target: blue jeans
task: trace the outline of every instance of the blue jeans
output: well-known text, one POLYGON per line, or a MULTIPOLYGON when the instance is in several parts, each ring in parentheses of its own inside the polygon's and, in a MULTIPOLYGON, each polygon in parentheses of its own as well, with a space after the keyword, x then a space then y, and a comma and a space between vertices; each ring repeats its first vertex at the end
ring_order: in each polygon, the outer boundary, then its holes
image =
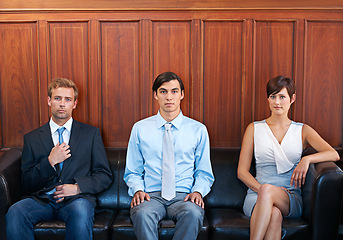
POLYGON ((172 219, 176 224, 173 239, 182 240, 180 239, 189 240, 195 240, 203 224, 204 210, 194 203, 190 201, 184 202, 184 198, 188 194, 177 192, 176 197, 169 201, 162 198, 160 192, 149 193, 150 197, 150 201, 145 201, 130 210, 131 217, 135 233, 138 240, 158 240, 158 224, 163 218, 172 219))
POLYGON ((7 240, 20 240, 24 239, 29 240, 34 240, 34 225, 40 221, 54 220, 56 219, 65 221, 66 228, 65 239, 92 239, 92 234, 94 214, 94 207, 87 199, 79 198, 68 204, 54 202, 57 200, 51 200, 49 204, 44 205, 31 198, 27 198, 16 203, 11 206, 6 215, 6 224, 7 240))

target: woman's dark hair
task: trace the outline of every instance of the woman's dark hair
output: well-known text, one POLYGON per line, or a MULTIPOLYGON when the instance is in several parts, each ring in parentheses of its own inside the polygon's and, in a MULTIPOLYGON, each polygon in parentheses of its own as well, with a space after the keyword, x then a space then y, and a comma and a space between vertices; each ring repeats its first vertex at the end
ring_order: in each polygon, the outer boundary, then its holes
POLYGON ((181 90, 182 91, 184 91, 184 86, 182 81, 181 78, 174 73, 172 72, 165 72, 157 76, 153 84, 152 90, 154 91, 152 92, 157 92, 158 89, 163 83, 168 82, 172 80, 177 80, 179 83, 181 90))
POLYGON ((289 78, 280 75, 273 78, 268 81, 266 89, 267 91, 267 97, 270 98, 268 97, 272 94, 276 94, 282 90, 284 88, 286 88, 288 93, 291 98, 295 92, 295 86, 293 80, 289 78))

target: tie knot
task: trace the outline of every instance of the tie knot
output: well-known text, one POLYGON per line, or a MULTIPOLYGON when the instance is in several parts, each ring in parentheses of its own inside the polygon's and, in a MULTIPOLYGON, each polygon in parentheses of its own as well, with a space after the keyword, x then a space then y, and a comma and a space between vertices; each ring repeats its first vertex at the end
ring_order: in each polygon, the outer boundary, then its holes
POLYGON ((59 128, 57 130, 59 135, 61 135, 63 133, 66 128, 64 127, 59 128))
POLYGON ((172 124, 170 123, 166 123, 164 126, 166 130, 166 131, 170 131, 172 124))

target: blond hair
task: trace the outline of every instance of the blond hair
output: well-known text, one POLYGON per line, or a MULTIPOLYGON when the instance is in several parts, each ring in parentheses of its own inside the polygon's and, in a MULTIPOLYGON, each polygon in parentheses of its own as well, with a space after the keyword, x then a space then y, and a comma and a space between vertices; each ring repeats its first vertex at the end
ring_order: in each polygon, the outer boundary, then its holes
POLYGON ((66 78, 57 78, 53 80, 52 81, 48 87, 48 95, 51 99, 52 94, 52 90, 58 88, 62 87, 69 88, 73 88, 74 92, 74 101, 76 101, 78 96, 78 90, 74 82, 73 81, 66 78))

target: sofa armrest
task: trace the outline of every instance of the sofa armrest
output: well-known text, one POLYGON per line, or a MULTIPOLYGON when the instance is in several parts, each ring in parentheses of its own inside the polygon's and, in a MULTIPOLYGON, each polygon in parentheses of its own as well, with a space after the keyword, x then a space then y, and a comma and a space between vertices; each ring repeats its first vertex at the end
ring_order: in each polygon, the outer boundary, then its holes
MULTIPOLYGON (((0 156, 0 162, 0 233, 6 233, 5 226, 5 216, 9 207, 17 201, 21 199, 22 195, 21 180, 21 168, 20 170, 21 151, 15 149, 11 149, 0 156)), ((0 234, 0 239, 6 239, 4 234, 0 234)))
POLYGON ((322 162, 315 164, 311 164, 306 178, 306 182, 303 188, 303 194, 304 208, 303 217, 310 221, 312 240, 327 239, 336 239, 338 234, 340 218, 340 212, 343 188, 343 171, 333 162, 322 162))

